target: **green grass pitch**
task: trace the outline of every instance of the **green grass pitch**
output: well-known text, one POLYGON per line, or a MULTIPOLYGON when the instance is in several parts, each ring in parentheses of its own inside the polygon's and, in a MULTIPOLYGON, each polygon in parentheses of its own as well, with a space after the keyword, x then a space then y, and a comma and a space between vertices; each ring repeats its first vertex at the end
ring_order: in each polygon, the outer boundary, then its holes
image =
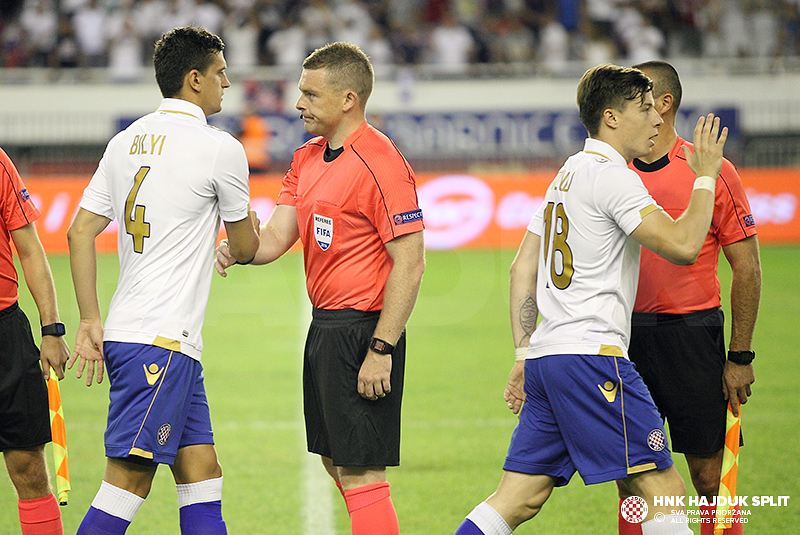
MULTIPOLYGON (((495 489, 515 420, 500 397, 513 359, 507 308, 508 269, 514 250, 430 252, 420 297, 410 322, 403 425, 402 466, 388 471, 402 532, 411 535, 441 535, 453 533, 466 514, 495 489)), ((301 406, 300 355, 309 317, 300 256, 294 252, 271 266, 234 268, 226 280, 215 276, 204 331, 205 345, 203 360, 218 450, 225 477, 223 512, 231 534, 279 535, 304 533, 304 517, 322 504, 308 503, 305 448, 301 406)), ((762 256, 764 278, 762 302, 754 345, 758 354, 753 398, 744 408, 743 422, 746 444, 740 454, 739 495, 790 496, 787 507, 749 507, 747 533, 756 534, 794 533, 800 516, 800 481, 797 468, 800 455, 800 399, 797 395, 800 300, 800 247, 763 247, 762 256)), ((97 491, 105 466, 102 442, 107 404, 107 383, 89 388, 75 378, 73 369, 61 383, 67 425, 72 487, 69 506, 62 508, 65 532, 73 535, 97 491)), ((556 490, 538 517, 516 530, 522 534, 616 534, 617 502, 614 483, 585 487, 577 475, 567 487, 556 490)), ((175 487, 168 469, 160 468, 149 497, 128 531, 129 535, 179 534, 175 487)), ((56 280, 61 314, 72 346, 78 319, 66 256, 50 257, 56 280)), ((4 470, 0 473, 0 535, 19 533, 15 494, 4 470)), ((101 256, 99 263, 100 304, 106 308, 116 285, 117 267, 115 256, 101 256)), ((334 534, 350 533, 344 503, 327 480, 334 508, 334 534)), ((21 304, 34 325, 39 321, 32 301, 23 284, 21 304)), ((684 460, 678 456, 675 462, 688 482, 684 460)), ((722 261, 723 289, 728 287, 729 273, 722 261)))

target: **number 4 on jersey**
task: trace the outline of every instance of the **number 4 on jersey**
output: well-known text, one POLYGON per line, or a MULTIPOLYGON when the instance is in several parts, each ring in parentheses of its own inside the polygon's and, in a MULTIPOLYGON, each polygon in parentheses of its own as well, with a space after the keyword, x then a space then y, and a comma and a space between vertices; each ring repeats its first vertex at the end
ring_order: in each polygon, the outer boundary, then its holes
POLYGON ((150 224, 144 220, 145 214, 145 206, 141 205, 135 205, 135 200, 144 179, 150 170, 150 167, 142 166, 135 176, 134 184, 126 199, 125 212, 125 224, 126 232, 133 237, 133 248, 136 253, 143 253, 144 239, 150 237, 150 224))

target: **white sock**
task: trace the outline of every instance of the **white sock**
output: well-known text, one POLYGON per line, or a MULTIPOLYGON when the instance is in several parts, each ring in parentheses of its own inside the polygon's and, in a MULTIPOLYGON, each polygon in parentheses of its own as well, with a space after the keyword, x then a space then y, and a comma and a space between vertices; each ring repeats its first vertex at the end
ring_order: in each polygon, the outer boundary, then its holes
POLYGON ((692 531, 688 526, 688 516, 684 513, 682 514, 673 514, 651 519, 641 524, 642 531, 642 535, 692 535, 692 531))
POLYGON ((485 535, 511 535, 512 530, 500 514, 487 503, 483 502, 478 505, 468 514, 466 518, 473 522, 485 535))
POLYGON ((220 477, 189 484, 176 484, 178 504, 180 508, 198 503, 204 503, 222 500, 222 488, 223 478, 220 477))
POLYGON ((140 506, 144 503, 144 499, 130 492, 112 485, 103 480, 101 486, 92 503, 92 507, 108 514, 122 519, 128 522, 132 521, 140 506))

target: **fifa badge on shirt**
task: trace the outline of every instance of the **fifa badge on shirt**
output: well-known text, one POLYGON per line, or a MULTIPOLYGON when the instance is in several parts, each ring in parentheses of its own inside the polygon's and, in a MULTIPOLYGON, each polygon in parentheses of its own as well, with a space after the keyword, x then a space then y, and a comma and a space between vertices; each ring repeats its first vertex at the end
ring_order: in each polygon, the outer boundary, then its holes
POLYGON ((333 219, 329 217, 313 214, 314 228, 314 234, 316 241, 322 250, 324 251, 328 250, 332 242, 333 232, 333 219))
POLYGON ((19 193, 20 199, 21 197, 22 202, 26 202, 30 199, 30 195, 27 189, 23 188, 19 193))

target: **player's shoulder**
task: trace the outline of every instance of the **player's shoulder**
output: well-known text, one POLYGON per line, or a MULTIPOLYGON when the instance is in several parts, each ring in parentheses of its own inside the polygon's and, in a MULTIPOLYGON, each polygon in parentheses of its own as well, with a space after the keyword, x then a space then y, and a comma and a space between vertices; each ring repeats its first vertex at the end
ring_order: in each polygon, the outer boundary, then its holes
POLYGON ((387 135, 371 125, 367 124, 359 136, 352 143, 353 148, 361 154, 367 157, 377 156, 382 157, 402 158, 402 155, 391 139, 387 135))

